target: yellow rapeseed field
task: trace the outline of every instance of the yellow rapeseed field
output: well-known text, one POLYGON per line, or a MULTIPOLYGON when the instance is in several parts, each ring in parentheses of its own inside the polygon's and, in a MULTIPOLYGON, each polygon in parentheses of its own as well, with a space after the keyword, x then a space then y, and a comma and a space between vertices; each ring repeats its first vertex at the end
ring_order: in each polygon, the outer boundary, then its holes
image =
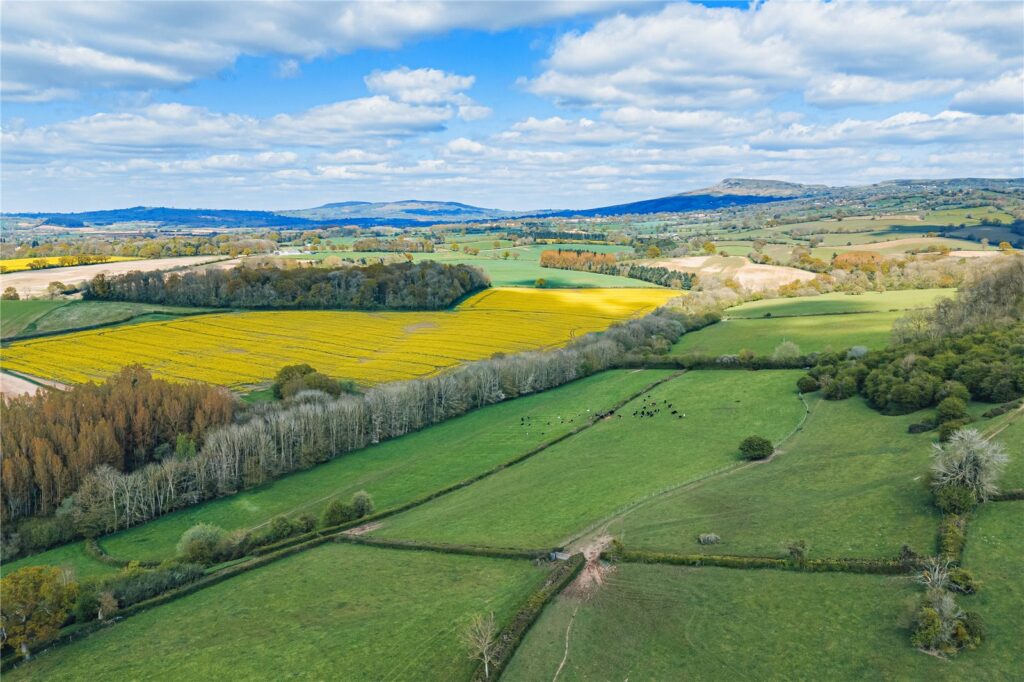
POLYGON ((11 344, 1 352, 4 368, 69 384, 108 377, 125 364, 141 363, 160 377, 175 380, 198 380, 237 388, 267 381, 285 364, 306 363, 331 376, 352 379, 365 385, 429 375, 461 362, 486 358, 498 352, 508 353, 563 345, 576 336, 605 329, 612 323, 649 312, 680 293, 668 289, 635 288, 566 290, 490 289, 472 297, 453 310, 440 312, 405 312, 291 311, 221 313, 89 331, 11 344))
MULTIPOLYGON (((61 257, 55 256, 49 257, 5 259, 0 261, 0 273, 12 273, 32 269, 29 264, 37 261, 45 261, 48 267, 53 267, 60 266, 61 257)), ((138 260, 137 258, 116 256, 107 256, 103 262, 116 262, 138 260)), ((75 265, 79 263, 71 263, 71 265, 75 265)))

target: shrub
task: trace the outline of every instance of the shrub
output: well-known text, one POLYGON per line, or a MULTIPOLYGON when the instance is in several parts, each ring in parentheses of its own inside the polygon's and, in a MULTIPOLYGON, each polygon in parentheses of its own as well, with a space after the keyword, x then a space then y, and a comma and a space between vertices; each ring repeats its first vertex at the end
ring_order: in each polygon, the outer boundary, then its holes
POLYGON ((820 385, 817 379, 810 375, 806 375, 797 380, 797 388, 802 393, 812 393, 820 389, 820 385))
POLYGON ((964 594, 975 594, 981 585, 981 582, 977 580, 969 570, 962 568, 954 568, 949 571, 948 582, 951 589, 964 594))
POLYGON ((936 486, 957 485, 971 489, 975 494, 979 502, 983 502, 998 491, 996 483, 1006 465, 1008 458, 1004 449, 999 443, 986 440, 976 429, 956 429, 943 444, 934 446, 933 454, 932 469, 936 486))
POLYGON ((908 433, 917 434, 927 432, 933 430, 936 426, 931 422, 924 421, 926 422, 921 422, 913 423, 908 426, 908 433))
POLYGON ((934 491, 934 498, 936 506, 946 514, 961 514, 971 511, 976 507, 978 502, 975 492, 971 489, 963 486, 952 484, 937 486, 934 491))
POLYGON ((947 557, 953 560, 957 560, 961 554, 965 545, 966 541, 965 521, 962 517, 954 515, 949 515, 944 517, 940 523, 939 530, 939 547, 942 554, 947 557))
POLYGON ((937 407, 936 419, 937 423, 942 424, 953 421, 961 421, 969 418, 965 401, 957 397, 951 396, 942 400, 937 407))
POLYGON ((940 443, 945 443, 951 440, 952 437, 970 423, 970 419, 959 419, 945 422, 941 424, 938 429, 938 435, 940 443))
POLYGON ((937 610, 930 607, 921 607, 916 614, 911 642, 916 648, 931 649, 935 648, 940 641, 942 629, 942 622, 937 610))
POLYGON ((327 528, 340 525, 356 518, 355 512, 350 505, 336 498, 327 505, 322 514, 320 522, 321 526, 327 528))
POLYGON ((225 530, 215 525, 200 523, 186 530, 182 536, 177 546, 177 553, 184 561, 203 564, 211 564, 218 558, 222 547, 228 537, 225 530))
POLYGON ((799 346, 791 341, 786 340, 777 345, 772 354, 771 358, 776 361, 785 360, 792 360, 801 357, 801 351, 799 346))
POLYGON ((18 525, 18 534, 21 544, 21 549, 27 553, 38 552, 69 541, 77 536, 72 517, 66 513, 48 517, 36 517, 27 519, 18 525))
POLYGON ((374 504, 371 496, 365 491, 358 491, 352 496, 351 505, 358 518, 371 514, 374 510, 374 504))
POLYGON ((774 447, 771 441, 763 436, 755 435, 750 435, 741 442, 739 449, 741 454, 745 459, 752 460, 760 460, 771 456, 774 452, 774 447))
POLYGON ((705 534, 700 534, 698 537, 698 543, 702 545, 706 545, 715 544, 719 543, 721 539, 719 535, 712 533, 707 533, 705 534))

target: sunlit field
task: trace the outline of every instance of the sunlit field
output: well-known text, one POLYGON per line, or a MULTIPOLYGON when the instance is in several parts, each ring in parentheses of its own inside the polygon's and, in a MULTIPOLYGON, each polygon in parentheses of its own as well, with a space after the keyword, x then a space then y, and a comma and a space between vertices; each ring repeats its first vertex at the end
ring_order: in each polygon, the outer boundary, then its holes
POLYGON ((175 380, 198 380, 237 388, 270 380, 285 364, 307 363, 328 374, 369 384, 426 376, 464 361, 488 358, 495 354, 556 347, 586 333, 603 330, 616 322, 648 313, 680 293, 666 289, 645 289, 529 290, 490 289, 470 298, 452 311, 418 312, 287 311, 223 313, 102 330, 95 330, 13 344, 2 352, 5 368, 44 378, 73 383, 105 378, 126 364, 141 363, 159 377, 175 380))

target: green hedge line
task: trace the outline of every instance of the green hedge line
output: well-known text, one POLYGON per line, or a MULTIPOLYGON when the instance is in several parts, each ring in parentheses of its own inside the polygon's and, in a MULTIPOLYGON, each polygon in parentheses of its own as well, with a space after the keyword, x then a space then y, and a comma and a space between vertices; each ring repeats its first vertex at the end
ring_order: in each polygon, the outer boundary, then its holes
POLYGON ((485 547, 469 545, 459 545, 424 543, 409 541, 379 539, 363 536, 341 534, 334 538, 336 542, 356 544, 392 549, 430 551, 441 553, 498 558, 521 559, 533 560, 547 558, 551 553, 559 550, 559 548, 541 549, 520 549, 485 547))
POLYGON ((616 553, 602 553, 601 558, 606 560, 633 563, 650 563, 689 566, 710 566, 745 569, 762 569, 767 568, 811 572, 844 572, 874 574, 904 574, 914 570, 914 564, 892 559, 860 559, 838 558, 807 559, 799 563, 787 558, 731 555, 683 555, 657 552, 624 550, 616 553))
POLYGON ((1024 500, 1024 488, 1020 488, 1016 489, 1004 490, 992 496, 991 501, 1003 501, 1024 500))
POLYGON ((959 562, 966 542, 966 531, 967 517, 963 515, 948 514, 943 517, 939 527, 939 552, 945 559, 955 562, 959 562))
POLYGON ((747 359, 742 359, 735 355, 711 356, 693 355, 666 356, 665 355, 628 355, 617 363, 617 367, 631 369, 663 369, 704 370, 716 369, 727 370, 745 369, 750 370, 775 369, 806 369, 815 363, 812 358, 804 356, 788 359, 774 359, 768 356, 757 356, 747 359))
MULTIPOLYGON (((107 565, 116 567, 123 568, 129 565, 132 561, 119 559, 110 555, 106 552, 95 538, 87 538, 85 541, 85 551, 93 558, 107 565)), ((159 566, 161 562, 149 561, 137 561, 138 565, 145 568, 153 568, 159 566)))
MULTIPOLYGON (((580 573, 586 562, 583 554, 575 554, 566 561, 556 563, 551 574, 542 586, 530 596, 526 600, 513 617, 510 623, 497 636, 497 649, 491 669, 491 679, 498 679, 510 661, 527 633, 550 601, 558 594, 580 573)), ((484 668, 482 662, 477 667, 471 679, 475 682, 485 682, 489 679, 484 676, 484 668)))

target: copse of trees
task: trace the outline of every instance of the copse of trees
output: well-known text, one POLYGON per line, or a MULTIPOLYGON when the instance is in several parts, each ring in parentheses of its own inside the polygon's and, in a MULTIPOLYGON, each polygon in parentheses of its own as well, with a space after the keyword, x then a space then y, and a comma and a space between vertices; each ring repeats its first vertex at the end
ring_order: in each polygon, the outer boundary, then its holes
POLYGON ((434 243, 428 239, 412 239, 401 237, 394 239, 381 239, 374 236, 355 240, 352 244, 352 251, 359 252, 383 251, 388 252, 407 253, 424 252, 429 253, 434 251, 434 243))
POLYGON ((0 508, 5 526, 26 516, 51 514, 97 467, 108 467, 113 471, 129 472, 155 461, 190 452, 211 428, 229 423, 235 414, 236 401, 225 389, 197 383, 181 384, 154 379, 148 371, 138 365, 125 368, 102 384, 82 384, 65 391, 53 391, 0 400, 0 446, 3 452, 0 508))
POLYGON ((230 307, 261 309, 333 309, 376 310, 380 309, 435 310, 449 307, 460 298, 489 286, 489 280, 481 270, 462 264, 452 265, 427 261, 419 263, 376 264, 360 267, 283 269, 238 267, 225 270, 212 269, 182 273, 148 272, 133 272, 114 277, 99 275, 87 284, 84 295, 86 299, 140 302, 181 306, 230 307))
POLYGON ((284 366, 276 376, 272 386, 272 392, 277 399, 291 398, 304 391, 320 391, 334 397, 338 396, 344 393, 356 393, 358 389, 354 381, 334 379, 318 372, 311 366, 306 364, 284 366))

